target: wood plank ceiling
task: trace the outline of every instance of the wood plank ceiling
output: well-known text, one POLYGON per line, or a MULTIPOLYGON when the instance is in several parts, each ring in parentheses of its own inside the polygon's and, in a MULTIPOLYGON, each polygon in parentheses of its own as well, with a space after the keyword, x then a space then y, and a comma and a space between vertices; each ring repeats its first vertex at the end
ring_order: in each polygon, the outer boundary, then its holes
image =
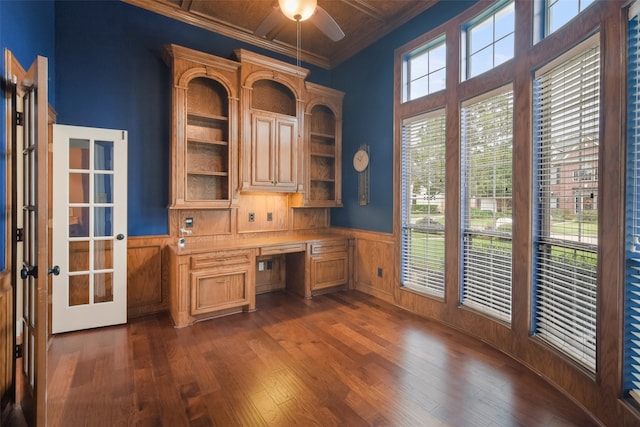
MULTIPOLYGON (((302 22, 300 59, 305 62, 328 69, 333 68, 435 4, 438 0, 318 0, 318 5, 327 11, 345 33, 345 37, 337 42, 333 42, 309 21, 302 22)), ((166 16, 278 53, 297 58, 296 22, 288 20, 265 37, 258 37, 252 34, 277 5, 277 0, 123 0, 123 1, 166 16)))

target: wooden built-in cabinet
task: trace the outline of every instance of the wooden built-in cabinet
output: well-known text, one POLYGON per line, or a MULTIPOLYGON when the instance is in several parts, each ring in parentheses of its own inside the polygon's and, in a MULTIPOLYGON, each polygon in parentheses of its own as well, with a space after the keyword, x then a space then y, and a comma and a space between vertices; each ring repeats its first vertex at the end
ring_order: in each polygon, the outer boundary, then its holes
POLYGON ((342 115, 342 102, 344 93, 339 91, 307 82, 306 87, 307 102, 305 116, 305 147, 306 153, 303 172, 305 192, 293 198, 294 206, 315 207, 342 207, 341 189, 342 115))
POLYGON ((335 287, 351 285, 351 241, 343 236, 326 233, 329 223, 329 208, 341 206, 341 162, 342 92, 305 82, 309 70, 244 50, 234 51, 236 60, 224 59, 175 45, 165 47, 165 59, 172 69, 172 123, 170 217, 169 273, 170 311, 176 326, 185 326, 202 319, 255 309, 256 285, 261 293, 285 288, 307 298, 335 287))
POLYGON ((285 288, 305 298, 340 287, 347 288, 352 286, 351 260, 353 256, 353 240, 345 236, 321 233, 296 233, 269 238, 241 239, 237 241, 226 241, 217 248, 213 248, 207 243, 193 244, 181 249, 175 245, 169 246, 171 315, 176 326, 182 327, 204 319, 245 311, 254 311, 256 290, 263 292, 285 288), (272 274, 265 272, 270 262, 272 274), (263 270, 258 266, 261 261, 263 270))
POLYGON ((349 241, 342 239, 311 243, 309 248, 310 262, 310 293, 348 283, 349 279, 349 241))
POLYGON ((223 208, 231 206, 237 196, 237 182, 234 172, 237 153, 238 119, 238 109, 239 99, 237 91, 239 63, 170 44, 165 50, 165 59, 172 67, 172 110, 171 185, 170 208, 223 208))
POLYGON ((305 81, 308 70, 244 50, 234 51, 238 61, 233 61, 174 45, 165 48, 165 57, 172 69, 171 208, 228 208, 237 205, 239 192, 273 192, 292 193, 292 207, 341 207, 342 92, 305 81))
POLYGON ((250 250, 232 250, 228 251, 216 251, 204 254, 191 256, 191 314, 195 316, 205 314, 242 307, 246 307, 250 310, 255 309, 255 290, 251 283, 251 276, 253 256, 250 250))
POLYGON ((308 70, 244 50, 236 50, 236 55, 242 65, 240 70, 241 92, 241 107, 243 124, 241 128, 241 171, 240 190, 250 192, 284 192, 293 193, 305 190, 299 170, 303 164, 302 158, 304 154, 302 133, 304 128, 304 107, 305 81, 308 70))
POLYGON ((170 311, 175 324, 179 327, 191 324, 198 320, 244 311, 255 311, 255 300, 254 251, 250 249, 240 249, 238 250, 213 250, 197 253, 183 253, 179 251, 170 251, 171 277, 171 298, 170 311))

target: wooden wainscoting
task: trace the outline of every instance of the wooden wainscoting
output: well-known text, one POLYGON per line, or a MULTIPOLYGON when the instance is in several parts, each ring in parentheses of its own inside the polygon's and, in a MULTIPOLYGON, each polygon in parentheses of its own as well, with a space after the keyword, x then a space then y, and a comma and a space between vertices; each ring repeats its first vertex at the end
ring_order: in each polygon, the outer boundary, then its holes
POLYGON ((331 227, 331 231, 343 233, 355 238, 355 244, 353 262, 353 276, 354 288, 394 304, 394 279, 396 270, 395 253, 395 243, 392 234, 351 229, 344 229, 331 227))
POLYGON ((127 277, 127 295, 128 317, 133 317, 168 310, 169 306, 168 265, 165 248, 171 238, 167 236, 146 236, 142 237, 128 237, 127 262, 128 266, 127 277))

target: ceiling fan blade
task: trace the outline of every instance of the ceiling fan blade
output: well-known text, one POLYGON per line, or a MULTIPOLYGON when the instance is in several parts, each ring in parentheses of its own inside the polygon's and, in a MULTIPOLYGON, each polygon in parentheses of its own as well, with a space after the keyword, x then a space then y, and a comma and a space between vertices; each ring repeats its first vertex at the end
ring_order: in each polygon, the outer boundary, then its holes
POLYGON ((254 35, 260 37, 264 37, 281 24, 286 17, 284 16, 279 7, 275 6, 273 10, 262 22, 254 32, 254 35))
POLYGON ((334 42, 341 40, 345 35, 342 30, 331 16, 324 9, 317 5, 315 12, 309 19, 309 21, 330 38, 334 42))

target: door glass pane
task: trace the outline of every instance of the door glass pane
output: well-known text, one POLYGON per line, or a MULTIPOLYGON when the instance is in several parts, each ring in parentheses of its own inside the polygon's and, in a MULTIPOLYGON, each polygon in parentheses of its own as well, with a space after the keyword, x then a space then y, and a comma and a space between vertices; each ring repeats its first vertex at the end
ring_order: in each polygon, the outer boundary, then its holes
POLYGON ((99 237, 112 236, 113 207, 95 207, 94 210, 94 236, 99 237))
POLYGON ((69 272, 85 271, 89 271, 89 241, 69 241, 69 272))
POLYGON ((95 240, 94 243, 94 269, 98 270, 105 269, 109 269, 113 268, 113 263, 112 250, 113 240, 95 240))
POLYGON ((113 203, 113 174, 95 174, 94 201, 96 203, 113 203))
POLYGON ((89 207, 69 207, 69 237, 89 237, 89 207))
POLYGON ((89 152, 90 142, 89 140, 75 139, 71 138, 69 142, 69 169, 89 169, 89 152))
POLYGON ((84 173, 69 173, 69 203, 89 203, 89 175, 84 173))
POLYGON ((94 275, 94 303, 109 302, 113 301, 113 292, 112 273, 98 273, 94 275))
POLYGON ((79 275, 77 276, 69 276, 69 306, 74 306, 88 304, 89 302, 89 275, 79 275))
POLYGON ((95 141, 94 154, 94 170, 113 170, 113 141, 95 141))

